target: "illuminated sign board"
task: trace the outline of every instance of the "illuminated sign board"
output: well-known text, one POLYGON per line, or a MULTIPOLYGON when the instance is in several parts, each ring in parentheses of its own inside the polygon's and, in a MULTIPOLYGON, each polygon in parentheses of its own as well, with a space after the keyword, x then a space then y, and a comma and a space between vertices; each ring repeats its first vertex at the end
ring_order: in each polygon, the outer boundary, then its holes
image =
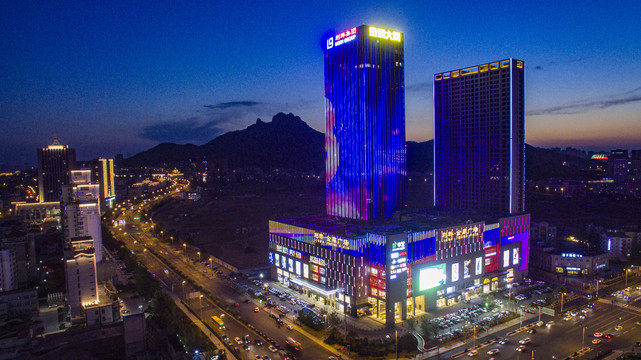
POLYGON ((581 258, 582 256, 581 254, 569 253, 562 253, 562 257, 568 257, 577 258, 581 258))
POLYGON ((396 41, 400 42, 401 40, 401 33, 397 31, 393 31, 381 28, 373 27, 369 27, 369 36, 388 40, 396 41))
POLYGON ((471 275, 470 269, 471 267, 471 260, 465 260, 464 263, 464 278, 469 278, 471 275))
POLYGON ((326 48, 328 50, 332 48, 354 40, 356 36, 357 30, 356 26, 351 29, 340 33, 334 36, 327 39, 326 48))
POLYGON ((477 257, 476 260, 475 275, 481 275, 482 271, 483 259, 482 257, 477 257))
POLYGON ((459 280, 459 263, 457 262, 458 263, 453 263, 451 269, 452 267, 451 280, 453 282, 455 282, 459 280))
POLYGON ((427 290, 439 286, 446 284, 446 264, 441 264, 434 266, 428 267, 420 270, 419 275, 419 291, 427 290))
POLYGON ((513 251, 513 262, 512 260, 513 265, 515 265, 519 264, 520 257, 519 254, 519 248, 514 248, 513 251))
POLYGON ((503 254, 503 266, 506 267, 510 266, 510 252, 509 250, 505 250, 503 254))
POLYGON ((396 279, 397 275, 403 273, 407 271, 407 256, 408 254, 406 246, 406 241, 394 241, 392 244, 392 250, 391 248, 390 258, 391 262, 389 266, 390 275, 390 279, 396 279))

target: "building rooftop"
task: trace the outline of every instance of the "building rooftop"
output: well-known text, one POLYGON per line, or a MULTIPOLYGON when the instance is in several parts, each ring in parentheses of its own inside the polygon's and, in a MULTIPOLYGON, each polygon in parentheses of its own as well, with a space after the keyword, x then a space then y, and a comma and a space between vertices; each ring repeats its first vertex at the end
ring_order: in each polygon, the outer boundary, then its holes
POLYGON ((483 215, 472 212, 458 212, 427 210, 402 211, 390 218, 381 220, 362 221, 326 215, 318 215, 294 218, 273 220, 277 222, 313 230, 319 232, 341 235, 345 237, 358 238, 368 233, 387 234, 394 234, 402 232, 413 232, 433 230, 455 226, 462 224, 483 222, 487 224, 497 223, 501 217, 518 216, 507 214, 503 216, 493 215, 483 215))

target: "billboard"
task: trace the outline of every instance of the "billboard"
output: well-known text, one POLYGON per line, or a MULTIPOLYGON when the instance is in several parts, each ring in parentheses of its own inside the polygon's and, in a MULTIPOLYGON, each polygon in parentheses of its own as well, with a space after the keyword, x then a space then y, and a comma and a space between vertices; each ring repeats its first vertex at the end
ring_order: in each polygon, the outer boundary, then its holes
POLYGON ((440 264, 433 266, 427 267, 419 271, 419 291, 422 291, 446 284, 446 264, 440 264))

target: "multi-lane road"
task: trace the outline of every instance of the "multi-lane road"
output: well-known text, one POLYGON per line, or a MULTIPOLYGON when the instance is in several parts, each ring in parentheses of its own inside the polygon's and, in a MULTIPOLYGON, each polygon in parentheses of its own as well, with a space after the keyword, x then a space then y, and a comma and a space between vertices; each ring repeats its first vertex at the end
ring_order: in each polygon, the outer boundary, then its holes
MULTIPOLYGON (((564 320, 560 315, 555 317, 543 316, 542 320, 546 322, 552 320, 556 323, 550 327, 535 327, 535 334, 530 334, 522 332, 509 337, 505 335, 519 326, 513 327, 487 337, 477 339, 476 343, 480 344, 496 337, 505 337, 508 341, 506 345, 495 343, 479 350, 474 358, 483 359, 562 359, 585 347, 590 347, 594 353, 608 347, 615 349, 630 349, 635 346, 636 342, 641 340, 641 325, 636 324, 641 318, 641 312, 619 307, 606 300, 602 300, 595 304, 594 308, 588 310, 584 319, 580 319, 581 312, 569 320, 564 320), (522 352, 516 351, 520 341, 530 337, 531 341, 522 352), (487 352, 493 349, 499 349, 498 353, 491 355, 487 352), (596 339, 600 339, 599 345, 591 342, 596 339), (612 335, 612 339, 605 339, 606 334, 612 335), (620 330, 613 329, 618 325, 622 326, 620 330), (595 333, 601 333, 600 337, 595 337, 595 333)), ((464 350, 464 348, 459 348, 440 355, 440 359, 448 359, 464 350)), ((528 324, 537 320, 531 319, 528 324)))
MULTIPOLYGON (((216 305, 205 296, 200 298, 196 290, 180 276, 167 266, 168 263, 199 285, 221 302, 228 305, 232 311, 238 312, 240 316, 277 343, 281 349, 287 349, 286 338, 291 337, 300 342, 303 350, 293 354, 299 359, 325 359, 335 354, 295 325, 291 331, 285 326, 279 327, 273 318, 269 315, 271 311, 234 288, 220 276, 215 273, 202 264, 191 261, 181 252, 177 253, 171 246, 155 241, 144 226, 139 220, 141 207, 135 206, 126 210, 119 218, 126 220, 126 225, 120 230, 113 231, 119 239, 124 241, 128 248, 134 251, 142 262, 161 283, 165 289, 182 298, 197 315, 212 328, 228 338, 231 343, 230 349, 238 348, 236 356, 242 359, 254 359, 257 355, 268 356, 273 359, 281 359, 281 354, 270 351, 266 339, 259 336, 216 305), (236 337, 243 339, 245 335, 250 335, 251 343, 247 344, 249 350, 243 350, 242 345, 235 342, 236 337), (226 329, 220 331, 211 319, 212 315, 223 318, 226 329), (261 340, 264 344, 256 346, 255 339, 261 340)), ((288 325, 292 322, 285 320, 288 325)))

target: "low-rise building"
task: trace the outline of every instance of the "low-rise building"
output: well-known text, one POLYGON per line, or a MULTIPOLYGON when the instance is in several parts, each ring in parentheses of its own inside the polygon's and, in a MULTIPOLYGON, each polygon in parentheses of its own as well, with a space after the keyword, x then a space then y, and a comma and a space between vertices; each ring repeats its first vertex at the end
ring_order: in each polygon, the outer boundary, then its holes
POLYGON ((522 280, 527 275, 530 232, 530 216, 526 214, 500 218, 489 221, 487 216, 464 220, 430 214, 403 214, 400 219, 392 219, 369 222, 363 222, 323 215, 275 221, 270 221, 269 259, 272 279, 322 300, 331 306, 354 316, 371 315, 388 323, 427 312, 453 305, 473 295, 495 291, 509 283, 522 280))

